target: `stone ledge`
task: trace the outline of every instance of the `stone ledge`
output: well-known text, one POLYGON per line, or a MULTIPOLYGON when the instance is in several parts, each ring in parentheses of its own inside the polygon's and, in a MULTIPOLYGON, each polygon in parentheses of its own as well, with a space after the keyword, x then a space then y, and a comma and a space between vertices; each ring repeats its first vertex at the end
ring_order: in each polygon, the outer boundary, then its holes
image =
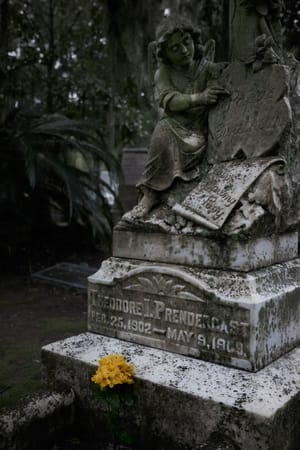
POLYGON ((298 232, 293 232, 245 240, 245 241, 229 238, 222 241, 185 234, 135 232, 115 230, 113 237, 113 257, 136 259, 162 263, 177 264, 219 269, 226 269, 247 272, 294 259, 298 254, 298 232))
POLYGON ((100 420, 105 411, 99 412, 99 402, 95 402, 89 387, 90 377, 95 370, 99 358, 111 353, 121 353, 136 366, 136 382, 134 386, 136 402, 132 411, 127 409, 124 413, 133 430, 137 429, 141 440, 141 433, 145 432, 145 441, 155 434, 175 445, 169 448, 192 448, 206 441, 212 433, 220 432, 229 437, 243 450, 288 450, 296 447, 297 435, 300 424, 300 348, 295 349, 259 372, 254 374, 213 364, 119 340, 89 333, 85 333, 42 347, 42 358, 44 379, 50 383, 62 383, 74 389, 84 413, 100 420))
POLYGON ((71 389, 58 392, 50 392, 40 393, 25 399, 19 407, 2 409, 0 417, 0 450, 31 450, 43 448, 49 448, 50 444, 56 440, 60 434, 66 431, 68 427, 72 425, 74 414, 74 403, 75 397, 74 393, 71 389))

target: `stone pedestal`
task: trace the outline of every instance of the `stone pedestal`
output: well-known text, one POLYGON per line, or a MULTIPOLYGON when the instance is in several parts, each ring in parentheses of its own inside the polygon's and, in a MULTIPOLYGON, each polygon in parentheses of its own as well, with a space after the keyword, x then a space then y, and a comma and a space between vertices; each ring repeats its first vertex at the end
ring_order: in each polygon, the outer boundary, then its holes
POLYGON ((89 278, 89 295, 88 330, 94 332, 149 346, 251 371, 259 370, 300 343, 300 260, 298 259, 247 273, 206 269, 189 266, 115 258, 110 258, 103 263, 99 271, 89 278))
MULTIPOLYGON (((154 449, 167 450, 199 449, 202 444, 217 435, 221 441, 228 438, 234 444, 228 448, 246 450, 289 450, 299 448, 300 410, 299 394, 300 386, 299 368, 300 348, 296 349, 257 373, 251 373, 214 364, 111 338, 90 333, 86 333, 47 345, 42 350, 42 360, 44 380, 55 387, 61 384, 71 387, 76 393, 76 416, 78 431, 84 427, 88 435, 94 438, 97 443, 102 442, 109 427, 107 405, 93 396, 90 379, 97 366, 98 359, 111 353, 121 353, 136 366, 136 378, 133 387, 136 402, 131 407, 124 406, 119 409, 120 424, 131 436, 135 448, 146 450, 154 449)), ((204 444, 204 448, 218 448, 211 446, 204 444)))

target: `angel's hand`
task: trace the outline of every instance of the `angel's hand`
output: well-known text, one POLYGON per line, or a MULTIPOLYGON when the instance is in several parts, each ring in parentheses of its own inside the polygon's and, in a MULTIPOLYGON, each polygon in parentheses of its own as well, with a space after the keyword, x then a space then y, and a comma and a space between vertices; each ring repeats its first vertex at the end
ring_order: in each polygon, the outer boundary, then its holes
POLYGON ((199 94, 199 99, 201 104, 208 105, 215 104, 218 100, 218 96, 221 95, 229 95, 229 93, 226 89, 221 87, 222 86, 212 86, 214 87, 209 87, 205 89, 202 93, 199 94))

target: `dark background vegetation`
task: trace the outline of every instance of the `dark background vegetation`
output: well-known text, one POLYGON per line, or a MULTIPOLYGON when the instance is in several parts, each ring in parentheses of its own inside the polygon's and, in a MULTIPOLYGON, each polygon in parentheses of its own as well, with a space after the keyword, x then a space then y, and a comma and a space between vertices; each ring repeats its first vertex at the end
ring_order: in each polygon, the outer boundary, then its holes
MULTIPOLYGON (((228 39, 227 12, 228 0, 93 0, 86 2, 79 0, 0 0, 0 250, 4 263, 2 270, 20 268, 30 270, 35 261, 44 259, 46 263, 51 263, 56 253, 70 247, 80 249, 96 245, 109 249, 112 218, 106 195, 112 184, 121 178, 119 164, 124 146, 147 146, 155 118, 151 103, 151 94, 147 74, 147 45, 154 37, 155 27, 167 9, 187 16, 201 27, 204 40, 212 37, 217 41, 218 60, 225 59, 228 39), (110 175, 111 179, 99 176, 104 171, 110 175)), ((299 57, 300 40, 300 1, 288 0, 284 24, 287 47, 299 57)))

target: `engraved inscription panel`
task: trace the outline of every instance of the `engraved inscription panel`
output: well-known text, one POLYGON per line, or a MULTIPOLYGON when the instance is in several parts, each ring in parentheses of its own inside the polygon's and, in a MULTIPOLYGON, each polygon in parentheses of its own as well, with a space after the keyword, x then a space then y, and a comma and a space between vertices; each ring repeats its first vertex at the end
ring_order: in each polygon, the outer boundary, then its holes
POLYGON ((153 289, 153 278, 144 276, 134 280, 128 280, 125 284, 112 287, 96 286, 91 285, 89 289, 89 330, 95 332, 136 342, 155 347, 214 361, 225 362, 232 358, 245 359, 249 358, 250 324, 249 311, 242 308, 235 308, 198 297, 194 287, 184 286, 181 280, 176 280, 169 277, 157 276, 157 280, 161 279, 161 290, 153 289), (144 291, 141 290, 141 285, 145 287, 144 291), (169 293, 165 291, 169 285, 169 293), (149 282, 147 287, 145 279, 149 282))
POLYGON ((224 163, 215 164, 208 174, 188 195, 180 205, 176 204, 173 209, 180 214, 189 217, 193 214, 193 220, 201 222, 201 218, 204 218, 207 226, 213 229, 220 229, 224 224, 235 206, 246 191, 264 171, 274 163, 285 163, 279 158, 274 157, 272 158, 262 158, 253 160, 237 161, 231 161, 224 163))

